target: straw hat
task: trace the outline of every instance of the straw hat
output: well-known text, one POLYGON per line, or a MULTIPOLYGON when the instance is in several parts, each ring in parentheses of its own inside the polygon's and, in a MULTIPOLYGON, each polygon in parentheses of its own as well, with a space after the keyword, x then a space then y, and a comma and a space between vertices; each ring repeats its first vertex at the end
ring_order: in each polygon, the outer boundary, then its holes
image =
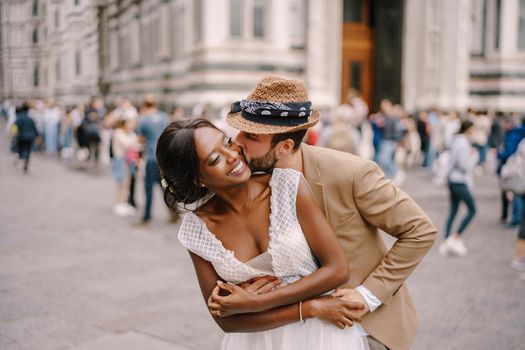
POLYGON ((303 81, 283 78, 275 75, 265 75, 257 84, 255 88, 245 100, 234 103, 230 112, 227 116, 227 121, 229 125, 239 130, 256 134, 275 134, 291 132, 306 129, 314 125, 319 121, 320 115, 319 111, 312 108, 308 96, 306 85, 303 81))

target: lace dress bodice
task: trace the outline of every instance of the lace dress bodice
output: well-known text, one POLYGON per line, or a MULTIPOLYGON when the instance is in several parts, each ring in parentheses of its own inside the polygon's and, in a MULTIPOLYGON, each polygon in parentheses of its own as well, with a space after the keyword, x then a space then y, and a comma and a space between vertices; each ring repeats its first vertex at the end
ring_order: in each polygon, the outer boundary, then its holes
MULTIPOLYGON (((274 274, 285 284, 291 283, 304 276, 311 274, 318 268, 316 262, 299 223, 296 211, 296 201, 299 182, 302 174, 292 169, 275 169, 269 183, 271 188, 270 203, 269 245, 268 252, 271 256, 271 263, 274 274)), ((210 231, 199 217, 190 212, 186 214, 182 222, 178 237, 184 247, 208 261, 212 263, 218 275, 227 282, 238 284, 253 278, 268 274, 236 259, 234 252, 226 249, 220 240, 210 231)))

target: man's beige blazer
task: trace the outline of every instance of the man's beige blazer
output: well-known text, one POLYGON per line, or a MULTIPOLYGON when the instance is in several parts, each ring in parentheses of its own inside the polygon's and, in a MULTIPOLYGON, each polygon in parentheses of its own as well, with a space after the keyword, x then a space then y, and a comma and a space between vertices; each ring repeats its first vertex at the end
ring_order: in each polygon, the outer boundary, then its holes
POLYGON ((303 159, 303 173, 319 205, 323 210, 343 246, 350 269, 350 278, 346 287, 354 288, 362 284, 383 303, 380 307, 363 318, 362 325, 369 334, 391 349, 396 350, 409 349, 417 331, 418 319, 415 307, 404 283, 433 244, 436 232, 435 228, 426 214, 411 198, 385 178, 383 173, 375 163, 350 154, 303 144, 301 148, 303 159), (377 229, 381 230, 398 239, 388 251, 377 229))

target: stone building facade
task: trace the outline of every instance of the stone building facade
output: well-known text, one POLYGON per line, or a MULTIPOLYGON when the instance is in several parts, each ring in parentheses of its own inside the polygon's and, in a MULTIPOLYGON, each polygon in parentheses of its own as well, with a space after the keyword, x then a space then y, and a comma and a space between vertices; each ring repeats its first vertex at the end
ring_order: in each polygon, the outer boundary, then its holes
POLYGON ((460 110, 468 108, 525 111, 525 0, 146 0, 0 0, 0 61, 1 97, 53 97, 67 103, 73 103, 93 95, 103 95, 109 103, 119 96, 127 96, 138 102, 146 92, 155 94, 163 104, 190 107, 196 104, 210 104, 217 108, 247 95, 262 74, 275 73, 305 80, 309 87, 311 100, 322 108, 329 108, 343 101, 351 85, 361 91, 373 109, 384 96, 400 102, 410 111, 431 107, 460 110))
POLYGON ((1 37, 1 97, 26 97, 53 98, 69 103, 85 100, 86 96, 98 94, 98 41, 97 8, 91 0, 2 0, 0 3, 1 37))

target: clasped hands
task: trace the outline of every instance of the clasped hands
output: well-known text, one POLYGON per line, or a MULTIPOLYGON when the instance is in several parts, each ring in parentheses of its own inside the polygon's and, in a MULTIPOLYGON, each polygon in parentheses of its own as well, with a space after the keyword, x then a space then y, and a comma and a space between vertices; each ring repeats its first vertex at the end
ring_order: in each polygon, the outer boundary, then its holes
POLYGON ((217 281, 217 285, 213 290, 208 300, 208 307, 212 316, 225 317, 235 314, 263 311, 261 303, 260 296, 276 288, 282 284, 280 280, 273 276, 264 276, 262 277, 253 279, 238 285, 217 281))
MULTIPOLYGON (((281 285, 281 281, 273 276, 265 276, 250 280, 239 285, 235 285, 218 281, 216 286, 208 299, 208 307, 211 314, 216 317, 227 317, 235 314, 244 313, 259 312, 265 310, 261 296, 277 288, 281 285)), ((359 322, 364 315, 369 311, 368 307, 362 295, 354 289, 345 289, 341 288, 336 290, 334 294, 319 297, 303 302, 303 315, 305 318, 316 317, 339 327, 352 326, 354 321, 359 322)))

